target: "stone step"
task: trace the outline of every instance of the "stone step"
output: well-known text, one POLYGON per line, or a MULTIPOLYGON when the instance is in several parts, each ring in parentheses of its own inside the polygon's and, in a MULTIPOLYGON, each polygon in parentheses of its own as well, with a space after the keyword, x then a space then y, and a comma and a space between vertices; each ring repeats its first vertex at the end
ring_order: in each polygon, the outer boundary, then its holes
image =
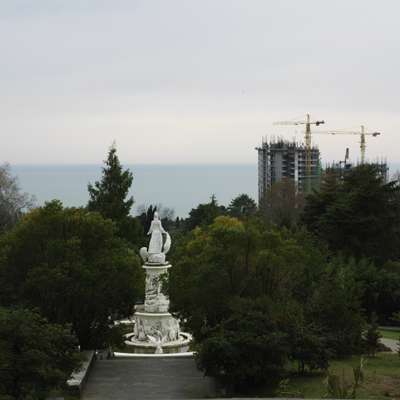
POLYGON ((197 368, 193 358, 139 358, 137 359, 123 359, 97 360, 94 364, 90 373, 82 395, 82 400, 107 400, 116 399, 120 400, 143 399, 195 399, 215 397, 216 393, 216 388, 213 380, 204 376, 197 368))

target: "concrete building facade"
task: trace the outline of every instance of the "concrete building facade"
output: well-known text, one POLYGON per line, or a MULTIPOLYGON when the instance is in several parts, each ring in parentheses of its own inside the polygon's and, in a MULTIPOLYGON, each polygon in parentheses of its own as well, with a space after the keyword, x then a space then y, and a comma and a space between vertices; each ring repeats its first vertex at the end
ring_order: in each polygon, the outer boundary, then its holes
POLYGON ((311 149, 311 177, 307 177, 306 172, 306 146, 293 142, 280 139, 271 141, 263 140, 261 146, 256 148, 258 155, 258 199, 260 204, 266 194, 273 184, 287 178, 293 180, 298 191, 302 192, 306 191, 308 178, 310 183, 309 187, 314 187, 319 184, 321 172, 320 165, 320 153, 318 148, 314 146, 311 149))

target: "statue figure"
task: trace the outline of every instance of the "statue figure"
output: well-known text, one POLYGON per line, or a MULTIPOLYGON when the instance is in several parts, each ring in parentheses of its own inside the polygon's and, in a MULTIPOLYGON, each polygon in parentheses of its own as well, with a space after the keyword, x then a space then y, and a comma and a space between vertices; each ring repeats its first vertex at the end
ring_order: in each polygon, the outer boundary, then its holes
POLYGON ((154 214, 154 218, 152 222, 149 230, 147 234, 147 235, 151 235, 150 243, 149 246, 148 251, 149 255, 154 254, 159 254, 162 252, 163 244, 163 239, 162 234, 166 234, 166 232, 163 228, 158 216, 157 210, 154 214))
POLYGON ((169 250, 171 245, 171 239, 169 234, 163 228, 157 212, 155 212, 154 217, 149 230, 148 235, 151 235, 150 241, 148 249, 144 247, 140 249, 140 254, 142 258, 145 262, 156 263, 165 263, 165 257, 169 250), (165 239, 165 243, 163 239, 163 233, 166 237, 166 241, 165 239))

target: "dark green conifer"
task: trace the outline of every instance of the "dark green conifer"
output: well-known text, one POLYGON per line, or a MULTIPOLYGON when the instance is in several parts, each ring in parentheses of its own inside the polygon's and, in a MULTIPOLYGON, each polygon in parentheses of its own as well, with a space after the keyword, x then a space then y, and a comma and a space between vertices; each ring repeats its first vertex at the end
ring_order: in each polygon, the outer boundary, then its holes
POLYGON ((100 181, 96 181, 93 185, 89 183, 88 188, 90 198, 88 204, 89 211, 96 211, 102 214, 103 217, 111 219, 118 223, 122 223, 129 215, 132 206, 134 202, 133 197, 127 197, 133 181, 133 174, 128 170, 123 170, 117 155, 117 151, 114 143, 110 148, 105 165, 102 170, 102 177, 100 181))

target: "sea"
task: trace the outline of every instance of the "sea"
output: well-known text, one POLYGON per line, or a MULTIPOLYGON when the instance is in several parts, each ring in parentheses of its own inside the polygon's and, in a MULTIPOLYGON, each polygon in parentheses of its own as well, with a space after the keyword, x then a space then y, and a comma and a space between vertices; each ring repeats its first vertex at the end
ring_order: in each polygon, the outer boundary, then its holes
MULTIPOLYGON (((130 193, 134 198, 135 203, 132 212, 135 216, 142 208, 151 205, 160 205, 165 208, 173 209, 175 217, 186 217, 191 209, 202 203, 210 202, 211 195, 215 195, 219 204, 228 205, 233 198, 242 193, 246 193, 256 200, 257 192, 257 165, 249 164, 235 165, 123 165, 133 173, 134 178, 130 193)), ((21 190, 35 196, 37 206, 53 199, 60 199, 65 206, 85 206, 89 199, 87 187, 89 183, 93 183, 101 178, 102 165, 11 165, 11 172, 17 176, 21 190)))
MULTIPOLYGON (((144 206, 157 205, 174 210, 174 217, 186 217, 191 209, 202 203, 209 202, 211 196, 215 195, 219 204, 228 205, 233 198, 240 194, 245 193, 257 201, 257 164, 194 165, 123 165, 133 173, 134 178, 130 194, 134 197, 135 202, 132 212, 135 216, 144 206)), ((37 206, 53 199, 60 199, 65 206, 85 206, 88 201, 87 185, 101 179, 102 165, 13 165, 11 168, 14 175, 18 177, 20 186, 23 191, 35 196, 37 206)), ((390 175, 400 170, 400 163, 389 163, 390 175)))

